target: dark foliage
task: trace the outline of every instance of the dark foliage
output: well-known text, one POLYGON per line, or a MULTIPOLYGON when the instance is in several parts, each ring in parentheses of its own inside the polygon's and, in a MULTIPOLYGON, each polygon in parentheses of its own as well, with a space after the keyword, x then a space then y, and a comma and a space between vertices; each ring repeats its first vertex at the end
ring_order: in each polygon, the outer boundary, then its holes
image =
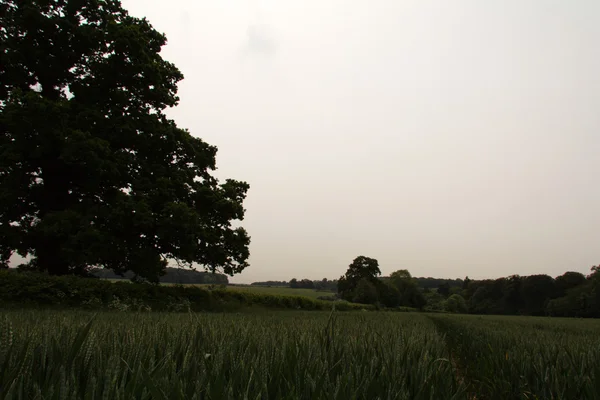
MULTIPOLYGON (((222 274, 178 268, 166 268, 165 274, 160 277, 160 283, 189 284, 207 284, 228 285, 228 278, 226 275, 222 274)), ((93 269, 89 272, 94 276, 105 279, 124 279, 135 280, 135 274, 130 271, 126 272, 123 276, 117 274, 110 270, 104 269, 93 269)))
POLYGON ((253 286, 264 286, 268 287, 272 286, 273 287, 288 287, 289 283, 286 281, 265 281, 259 282, 261 281, 257 282, 254 282, 250 284, 253 286))
POLYGON ((600 274, 597 267, 592 267, 592 272, 588 277, 576 272, 568 272, 555 279, 547 275, 513 276, 491 280, 471 280, 462 292, 463 296, 467 301, 469 312, 477 314, 534 315, 546 315, 572 317, 600 317, 600 274))
MULTIPOLYGON (((11 270, 0 270, 0 304, 4 307, 16 306, 20 308, 29 306, 36 307, 79 307, 101 309, 170 311, 234 311, 244 307, 255 306, 272 308, 312 310, 331 310, 331 302, 311 299, 299 296, 281 296, 220 289, 210 290, 198 286, 168 285, 123 282, 111 282, 106 280, 73 276, 55 276, 34 272, 18 272, 11 270)), ((337 301, 336 309, 343 311, 361 309, 365 307, 337 301)))
POLYGON ((462 287, 464 281, 461 279, 446 279, 427 277, 418 277, 414 278, 418 285, 420 287, 424 289, 436 289, 443 285, 447 285, 449 288, 456 287, 462 287))
POLYGON ((426 301, 416 282, 407 270, 397 270, 388 277, 380 278, 380 272, 377 260, 359 255, 350 265, 345 275, 338 280, 338 293, 341 298, 357 303, 380 305, 390 308, 401 307, 408 307, 421 309, 425 306, 426 301))
POLYGON ((326 277, 321 280, 315 280, 305 279, 299 280, 294 278, 290 280, 289 285, 290 288, 297 288, 314 289, 324 291, 328 291, 337 292, 338 280, 328 280, 326 277))
POLYGON ((165 36, 154 30, 148 21, 130 16, 117 0, 65 1, 10 0, 0 2, 0 200, 0 264, 5 268, 13 252, 31 257, 29 268, 57 275, 85 275, 89 266, 101 266, 121 273, 129 271, 156 283, 170 259, 189 265, 194 263, 232 275, 247 267, 249 236, 243 228, 233 228, 231 222, 244 218, 243 201, 249 188, 248 183, 230 180, 221 183, 209 173, 215 169, 216 148, 193 136, 165 116, 164 110, 177 104, 177 83, 184 77, 174 65, 162 59, 160 52, 166 41, 165 36))
POLYGON ((290 279, 289 287, 292 288, 298 288, 313 289, 316 287, 315 286, 312 280, 307 279, 303 279, 299 281, 295 278, 294 277, 291 281, 290 279))
POLYGON ((450 295, 450 286, 448 282, 444 282, 438 287, 437 292, 442 295, 442 296, 447 297, 450 295))
POLYGON ((341 298, 350 301, 357 301, 367 304, 377 302, 377 287, 381 282, 377 279, 381 273, 377 260, 375 259, 363 256, 357 256, 349 266, 345 275, 338 280, 338 292, 341 298))

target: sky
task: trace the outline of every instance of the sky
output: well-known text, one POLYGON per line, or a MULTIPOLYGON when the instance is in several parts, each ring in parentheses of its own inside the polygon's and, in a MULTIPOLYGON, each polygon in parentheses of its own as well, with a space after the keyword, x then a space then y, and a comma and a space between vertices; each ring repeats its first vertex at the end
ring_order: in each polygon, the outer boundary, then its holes
POLYGON ((593 0, 432 1, 284 0, 123 0, 123 5, 134 16, 145 17, 169 39, 162 56, 176 65, 186 77, 179 85, 180 105, 166 112, 180 126, 218 148, 216 177, 247 181, 250 185, 243 224, 252 237, 250 267, 229 281, 241 283, 270 280, 338 278, 359 254, 378 259, 383 276, 399 269, 408 269, 413 276, 479 279, 543 273, 556 276, 568 270, 589 273, 591 265, 600 264, 600 23, 600 2, 593 0))

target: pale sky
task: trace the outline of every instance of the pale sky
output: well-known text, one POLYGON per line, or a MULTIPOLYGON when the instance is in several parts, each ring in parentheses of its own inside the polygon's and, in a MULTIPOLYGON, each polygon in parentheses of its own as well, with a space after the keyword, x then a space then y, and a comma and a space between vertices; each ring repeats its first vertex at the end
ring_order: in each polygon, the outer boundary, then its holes
POLYGON ((383 275, 405 267, 415 276, 490 278, 545 273, 555 277, 570 269, 588 274, 591 266, 600 264, 600 1, 594 0, 415 1, 289 0, 123 0, 123 4, 134 16, 145 17, 169 39, 162 56, 178 66, 186 78, 179 84, 180 104, 167 113, 183 128, 219 148, 216 176, 247 181, 251 186, 245 205, 248 214, 243 224, 252 236, 250 268, 229 281, 247 283, 259 280, 339 278, 356 255, 378 258, 383 275))
POLYGON ((378 258, 383 275, 404 267, 416 276, 492 278, 514 274, 546 273, 554 277, 570 269, 586 273, 600 262, 600 4, 595 0, 422 1, 288 0, 126 0, 122 3, 134 16, 145 17, 169 39, 163 57, 175 63, 186 76, 180 85, 181 104, 167 113, 181 126, 219 148, 217 176, 245 180, 252 186, 245 204, 248 214, 243 224, 252 236, 250 268, 230 281, 339 278, 356 255, 378 258))

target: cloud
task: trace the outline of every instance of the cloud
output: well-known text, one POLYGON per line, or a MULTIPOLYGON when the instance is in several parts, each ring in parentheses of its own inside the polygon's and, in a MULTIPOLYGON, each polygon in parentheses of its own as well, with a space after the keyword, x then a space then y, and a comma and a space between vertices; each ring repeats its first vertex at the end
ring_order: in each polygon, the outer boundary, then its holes
POLYGON ((247 29, 247 40, 244 47, 248 53, 270 56, 274 55, 277 51, 277 45, 272 33, 266 25, 250 25, 247 29))

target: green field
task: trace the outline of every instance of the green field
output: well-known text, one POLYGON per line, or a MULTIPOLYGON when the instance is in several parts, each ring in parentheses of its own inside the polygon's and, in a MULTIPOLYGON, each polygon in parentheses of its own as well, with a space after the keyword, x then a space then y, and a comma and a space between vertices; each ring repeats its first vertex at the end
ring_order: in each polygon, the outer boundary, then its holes
MULTIPOLYGON (((245 286, 227 285, 226 290, 249 292, 249 293, 264 294, 290 296, 299 296, 314 299, 318 299, 318 297, 327 296, 334 296, 334 293, 330 291, 319 291, 312 289, 307 289, 301 288, 295 289, 287 287, 279 287, 273 286, 269 287, 265 286, 251 286, 249 285, 245 286)), ((112 282, 128 282, 128 280, 118 279, 106 279, 112 282)), ((212 285, 206 284, 200 284, 195 286, 207 287, 212 285)), ((164 285, 174 285, 171 283, 161 283, 164 285)))
POLYGON ((231 290, 244 291, 253 293, 264 294, 278 295, 291 296, 300 296, 315 299, 319 297, 326 296, 333 296, 335 293, 328 291, 319 291, 312 289, 307 289, 301 288, 295 289, 287 287, 277 287, 255 286, 233 286, 229 285, 226 290, 231 290))
POLYGON ((463 316, 434 314, 367 312, 336 313, 299 311, 226 314, 187 313, 138 313, 67 311, 2 311, 0 315, 0 399, 399 399, 600 399, 600 321, 536 318, 463 316))

